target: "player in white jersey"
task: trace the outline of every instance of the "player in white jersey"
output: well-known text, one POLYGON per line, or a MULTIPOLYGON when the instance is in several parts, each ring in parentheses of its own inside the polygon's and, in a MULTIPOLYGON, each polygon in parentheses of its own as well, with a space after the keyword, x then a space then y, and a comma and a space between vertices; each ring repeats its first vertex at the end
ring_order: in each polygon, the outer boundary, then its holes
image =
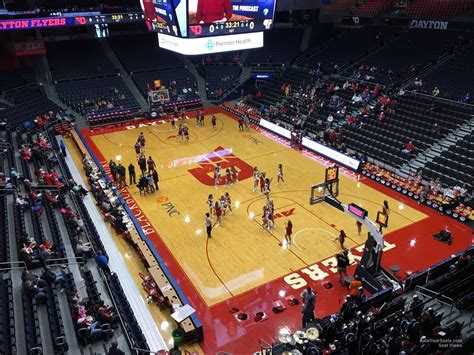
POLYGON ((220 163, 217 163, 217 164, 214 170, 215 188, 217 188, 220 183, 221 173, 221 168, 220 163))
POLYGON ((225 216, 226 214, 227 204, 227 200, 223 194, 220 198, 220 207, 222 212, 222 216, 225 216))
POLYGON ((232 215, 232 203, 230 195, 227 191, 224 196, 226 200, 226 205, 229 210, 229 215, 232 215))
POLYGON ((208 197, 207 203, 209 206, 209 211, 211 216, 213 215, 214 207, 215 207, 214 204, 214 199, 212 194, 211 193, 208 197))
POLYGON ((253 178, 254 182, 253 187, 253 192, 256 192, 258 188, 259 184, 260 175, 257 167, 254 167, 253 172, 253 178))
POLYGON ((285 181, 283 177, 283 171, 282 164, 279 164, 278 166, 277 181, 276 185, 278 185, 280 181, 281 181, 283 185, 285 185, 285 181))

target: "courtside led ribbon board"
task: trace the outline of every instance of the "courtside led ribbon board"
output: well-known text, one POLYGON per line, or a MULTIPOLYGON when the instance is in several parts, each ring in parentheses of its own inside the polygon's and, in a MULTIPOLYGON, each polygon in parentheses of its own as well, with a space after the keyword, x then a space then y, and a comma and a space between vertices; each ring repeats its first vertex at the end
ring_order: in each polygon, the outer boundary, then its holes
MULTIPOLYGON (((304 147, 312 151, 336 162, 350 169, 357 171, 361 163, 359 160, 350 157, 340 152, 304 137, 302 142, 304 147)), ((291 139, 291 133, 289 130, 279 126, 264 119, 260 119, 260 126, 261 126, 279 135, 288 139, 291 139)))

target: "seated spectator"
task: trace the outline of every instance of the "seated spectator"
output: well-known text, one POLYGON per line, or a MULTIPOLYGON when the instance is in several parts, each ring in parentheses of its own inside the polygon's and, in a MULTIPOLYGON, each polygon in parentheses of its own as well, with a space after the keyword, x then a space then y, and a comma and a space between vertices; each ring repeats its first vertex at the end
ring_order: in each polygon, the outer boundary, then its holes
POLYGON ((90 243, 79 241, 76 245, 76 251, 81 254, 88 258, 92 257, 93 253, 92 247, 91 247, 90 243))
POLYGON ((402 151, 403 154, 407 156, 409 156, 415 149, 415 147, 412 141, 409 141, 404 147, 404 149, 402 151))
POLYGON ((108 351, 107 355, 125 355, 125 352, 118 348, 118 344, 116 340, 114 340, 111 342, 111 346, 108 351))
POLYGON ((61 289, 60 288, 60 292, 63 292, 65 283, 64 277, 63 277, 62 273, 58 273, 54 272, 50 266, 47 266, 44 271, 41 278, 45 281, 50 285, 53 286, 60 285, 61 289))
POLYGON ((16 200, 15 205, 19 207, 23 210, 26 208, 29 208, 30 205, 29 204, 23 197, 24 196, 20 193, 18 193, 16 197, 16 200))

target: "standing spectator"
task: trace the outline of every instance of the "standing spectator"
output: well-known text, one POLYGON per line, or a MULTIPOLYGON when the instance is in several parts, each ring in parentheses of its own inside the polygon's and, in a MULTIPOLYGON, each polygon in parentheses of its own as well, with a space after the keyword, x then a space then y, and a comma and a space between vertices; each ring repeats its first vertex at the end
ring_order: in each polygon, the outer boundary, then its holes
POLYGON ((117 170, 117 166, 115 162, 111 159, 109 162, 110 173, 113 179, 114 183, 117 183, 117 179, 118 175, 117 170))
POLYGON ((119 183, 119 187, 121 188, 125 186, 127 186, 126 181, 126 170, 124 166, 120 163, 119 163, 117 167, 117 171, 119 183))
POLYGON ((339 275, 339 282, 342 287, 344 284, 343 273, 345 278, 346 275, 347 277, 347 268, 350 264, 348 256, 348 252, 346 249, 344 252, 339 254, 336 256, 337 260, 337 271, 339 275))
POLYGON ((300 295, 303 301, 303 304, 306 304, 311 301, 314 303, 315 303, 316 299, 316 295, 311 288, 312 287, 307 287, 300 295))
POLYGON ((95 258, 97 264, 99 268, 103 270, 105 274, 111 274, 111 272, 109 266, 108 267, 109 258, 108 256, 99 251, 95 258))
POLYGON ((158 173, 157 172, 155 168, 152 172, 152 178, 155 186, 155 190, 158 191, 159 189, 158 185, 159 179, 158 173))
POLYGON ((120 348, 119 350, 118 344, 116 340, 114 340, 111 342, 111 346, 108 351, 107 355, 125 355, 125 351, 124 353, 120 348))
POLYGON ((139 167, 140 167, 142 177, 143 176, 145 176, 146 172, 146 168, 147 164, 145 155, 142 154, 139 159, 138 162, 139 167))
POLYGON ((67 155, 66 148, 65 144, 63 140, 60 140, 60 147, 63 157, 66 157, 67 155))
POLYGON ((309 299, 307 303, 303 304, 302 311, 303 315, 302 320, 302 325, 303 329, 307 327, 310 321, 311 322, 314 318, 314 316, 315 304, 313 299, 309 299))
POLYGON ((135 168, 133 164, 134 163, 130 163, 128 167, 129 177, 130 181, 130 185, 135 184, 136 184, 136 177, 135 168))

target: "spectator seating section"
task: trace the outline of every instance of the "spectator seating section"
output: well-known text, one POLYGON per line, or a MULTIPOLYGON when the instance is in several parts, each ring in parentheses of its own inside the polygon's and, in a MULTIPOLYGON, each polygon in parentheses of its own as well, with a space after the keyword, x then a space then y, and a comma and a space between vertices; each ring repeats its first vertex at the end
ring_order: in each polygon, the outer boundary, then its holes
POLYGON ((424 90, 429 93, 433 92, 434 87, 438 87, 441 92, 440 96, 445 96, 446 93, 449 98, 462 101, 467 93, 474 94, 472 90, 472 79, 474 76, 474 68, 472 64, 474 61, 474 44, 470 44, 459 51, 451 58, 433 69, 433 70, 422 76, 425 86, 424 90), (458 69, 462 67, 462 71, 458 69))
POLYGON ((184 67, 138 73, 135 73, 132 77, 136 85, 147 100, 148 96, 148 91, 147 87, 154 88, 154 80, 160 80, 162 85, 163 86, 169 89, 170 99, 171 102, 197 98, 200 96, 196 93, 197 87, 197 83, 193 75, 184 67), (173 84, 174 81, 177 84, 173 84))
POLYGON ((102 47, 100 41, 96 40, 77 40, 73 41, 49 42, 46 46, 48 60, 53 79, 57 81, 76 78, 93 77, 101 75, 113 74, 117 72, 112 63, 109 59, 102 47))
POLYGON ((29 84, 35 82, 34 73, 29 69, 17 69, 10 71, 0 71, 0 93, 9 90, 29 84))
POLYGON ((1 194, 0 197, 0 262, 6 262, 10 261, 9 235, 8 223, 9 225, 7 210, 7 198, 5 194, 1 194))
POLYGON ((324 72, 334 72, 334 66, 336 65, 340 68, 345 65, 350 63, 356 58, 366 53, 371 48, 382 43, 384 39, 392 36, 392 31, 389 29, 382 29, 378 27, 365 27, 358 29, 349 31, 339 36, 327 46, 321 49, 319 46, 296 59, 296 64, 310 68, 319 68, 324 72))
MULTIPOLYGON (((437 59, 441 55, 450 50, 460 43, 459 33, 450 31, 437 31, 434 37, 433 32, 429 30, 410 30, 403 34, 399 37, 374 54, 364 59, 363 63, 369 68, 374 67, 376 68, 375 72, 361 71, 362 76, 368 74, 376 78, 369 80, 383 84, 387 84, 391 82, 401 80, 413 75, 416 75, 422 67, 437 59), (387 74, 389 70, 393 71, 392 75, 387 74)), ((355 68, 346 70, 347 75, 354 71, 357 72, 360 67, 358 64, 355 68)))
POLYGON ((34 85, 22 88, 15 91, 11 91, 6 94, 7 98, 12 99, 15 103, 13 107, 8 107, 2 112, 2 116, 7 120, 7 123, 10 128, 21 126, 23 122, 28 120, 31 122, 37 117, 50 111, 57 112, 60 108, 46 97, 42 88, 34 85))
POLYGON ((26 343, 26 347, 28 354, 37 355, 42 354, 42 342, 39 324, 36 301, 34 299, 30 299, 23 293, 23 311, 26 343))
POLYGON ((142 35, 124 36, 112 38, 108 40, 112 48, 127 71, 131 73, 169 68, 178 67, 183 65, 183 61, 181 56, 170 51, 160 48, 155 34, 151 33, 142 35))
POLYGON ((474 0, 448 0, 450 1, 442 0, 417 0, 411 5, 403 11, 404 14, 410 16, 425 16, 430 18, 437 17, 441 17, 445 18, 459 15, 465 10, 472 7, 474 4, 474 0))
POLYGON ((382 123, 369 119, 364 119, 362 128, 348 126, 345 132, 345 141, 347 146, 363 153, 370 157, 390 165, 399 167, 408 160, 400 155, 404 144, 411 140, 417 149, 416 153, 423 151, 444 136, 464 123, 469 119, 469 113, 449 103, 438 103, 434 109, 431 100, 407 95, 399 98, 394 112, 387 114, 386 120, 382 123), (435 122, 441 128, 440 136, 435 137, 432 132, 435 122))
POLYGON ((55 353, 62 353, 68 350, 68 345, 66 341, 65 334, 58 298, 58 297, 54 290, 51 286, 47 286, 45 289, 47 297, 47 309, 50 332, 55 353))
POLYGON ((274 29, 271 31, 264 31, 264 47, 251 50, 247 58, 246 63, 250 65, 254 64, 267 63, 282 64, 289 63, 294 59, 300 48, 303 33, 303 29, 274 29))
POLYGON ((390 0, 366 0, 355 8, 354 13, 358 16, 367 16, 371 17, 376 15, 385 9, 390 5, 392 1, 390 0))
POLYGON ((11 279, 2 277, 0 281, 0 352, 3 354, 7 354, 12 355, 17 353, 16 348, 15 325, 15 319, 18 315, 14 314, 13 292, 11 279))
POLYGON ((442 183, 450 186, 454 186, 459 183, 463 184, 465 183, 474 186, 474 134, 471 133, 470 135, 461 140, 458 140, 451 150, 446 151, 425 166, 424 175, 428 178, 434 180, 438 179, 442 183))
POLYGON ((114 106, 113 110, 122 109, 127 109, 140 108, 138 103, 124 81, 120 76, 107 76, 109 77, 85 79, 67 82, 59 82, 56 86, 60 99, 66 104, 78 112, 85 113, 104 111, 111 109, 103 109, 95 110, 93 104, 86 106, 83 105, 84 100, 97 101, 104 99, 109 102, 112 102, 114 106), (122 94, 126 96, 123 100, 117 96, 122 94), (118 90, 119 94, 114 94, 114 89, 118 90))
POLYGON ((206 88, 208 96, 212 96, 225 91, 234 85, 239 79, 242 69, 240 65, 205 65, 202 69, 204 72, 206 83, 206 88))

